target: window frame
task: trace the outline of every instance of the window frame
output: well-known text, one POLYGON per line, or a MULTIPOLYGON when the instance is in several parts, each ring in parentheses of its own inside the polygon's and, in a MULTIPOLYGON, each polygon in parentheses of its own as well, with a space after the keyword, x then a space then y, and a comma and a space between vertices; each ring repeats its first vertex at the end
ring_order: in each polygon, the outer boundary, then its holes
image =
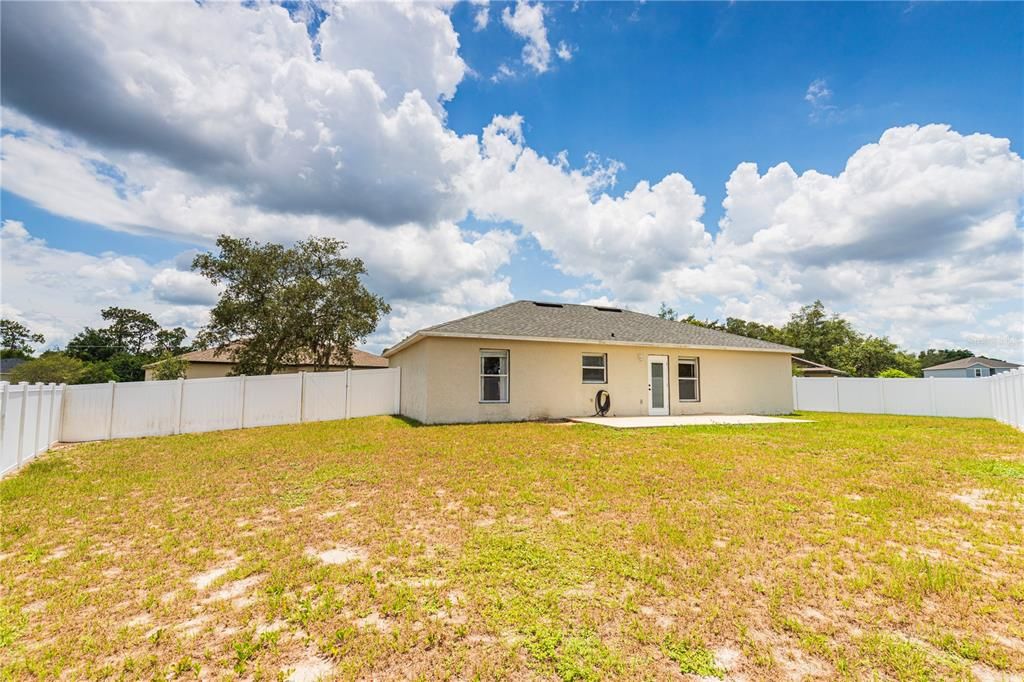
POLYGON ((700 357, 693 357, 677 356, 677 374, 676 378, 677 382, 678 402, 691 403, 697 403, 701 402, 700 367, 700 357), (694 382, 695 389, 695 398, 684 398, 682 388, 682 381, 694 382), (691 364, 694 368, 694 377, 683 377, 679 369, 684 364, 691 364))
POLYGON ((479 378, 478 383, 478 399, 479 404, 509 404, 511 394, 510 387, 510 358, 511 354, 509 349, 479 348, 478 359, 479 364, 478 369, 479 378), (500 379, 504 378, 506 387, 505 392, 505 399, 489 400, 484 400, 484 386, 483 381, 484 377, 499 377, 499 395, 500 393, 500 379), (493 355, 485 356, 485 353, 504 353, 506 372, 503 374, 485 374, 483 370, 483 357, 502 357, 493 355))
POLYGON ((982 377, 984 376, 983 369, 984 368, 977 367, 975 368, 974 369, 974 377, 977 378, 982 377))
POLYGON ((608 383, 608 358, 607 353, 589 352, 585 352, 581 354, 581 380, 583 384, 597 384, 599 385, 608 383), (603 379, 599 381, 593 380, 589 380, 585 378, 585 373, 587 369, 603 369, 603 379), (589 366, 585 363, 588 357, 599 357, 603 358, 603 365, 599 367, 593 365, 589 366))

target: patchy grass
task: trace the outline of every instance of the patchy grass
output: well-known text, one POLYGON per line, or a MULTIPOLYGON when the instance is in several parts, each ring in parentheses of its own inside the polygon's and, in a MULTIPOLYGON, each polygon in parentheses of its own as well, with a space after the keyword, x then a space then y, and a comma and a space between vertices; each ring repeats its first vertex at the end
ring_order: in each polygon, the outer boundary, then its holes
POLYGON ((587 425, 520 424, 416 427, 398 419, 382 418, 80 445, 51 452, 0 486, 0 678, 277 678, 290 675, 348 678, 672 678, 684 674, 755 679, 822 677, 914 679, 1024 674, 1024 435, 992 421, 815 414, 815 424, 616 430, 587 425))

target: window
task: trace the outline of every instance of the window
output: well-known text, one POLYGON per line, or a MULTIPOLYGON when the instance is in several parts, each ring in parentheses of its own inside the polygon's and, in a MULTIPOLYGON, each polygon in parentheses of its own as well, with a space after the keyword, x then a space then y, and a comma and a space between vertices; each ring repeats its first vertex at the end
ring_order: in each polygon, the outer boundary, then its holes
POLYGON ((974 371, 974 376, 977 377, 982 377, 983 375, 983 369, 981 368, 975 368, 974 371))
POLYGON ((584 354, 582 357, 582 382, 601 384, 607 383, 607 358, 606 354, 584 354))
POLYGON ((488 402, 505 403, 509 402, 509 350, 480 350, 480 402, 488 402))
POLYGON ((679 400, 682 402, 696 402, 700 400, 699 374, 699 360, 696 358, 678 358, 678 388, 679 400))

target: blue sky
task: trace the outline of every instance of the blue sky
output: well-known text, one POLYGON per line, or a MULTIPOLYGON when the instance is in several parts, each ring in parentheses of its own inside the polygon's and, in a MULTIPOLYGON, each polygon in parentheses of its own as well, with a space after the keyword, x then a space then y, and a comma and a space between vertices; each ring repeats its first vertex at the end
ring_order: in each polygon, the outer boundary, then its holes
MULTIPOLYGON (((262 150, 269 116, 252 118, 253 105, 207 112, 195 92, 225 73, 200 74, 194 55, 168 44, 135 44, 136 36, 103 36, 104 25, 139 27, 147 19, 129 14, 90 24, 91 7, 72 5, 18 15, 5 6, 5 62, 71 76, 82 55, 19 42, 14 31, 82 29, 97 45, 114 44, 95 86, 116 93, 106 111, 85 103, 81 117, 55 111, 35 84, 55 77, 43 71, 22 83, 5 71, 2 218, 54 264, 18 265, 13 247, 5 250, 4 311, 35 323, 57 341, 94 318, 51 303, 61 292, 19 287, 7 273, 24 270, 42 281, 65 253, 89 273, 116 265, 123 279, 93 282, 95 307, 134 301, 192 329, 202 323, 200 284, 182 274, 182 253, 205 247, 219 230, 284 241, 314 232, 342 235, 371 267, 371 282, 400 305, 371 346, 385 344, 423 324, 517 298, 602 299, 649 311, 661 300, 708 318, 733 314, 775 321, 818 296, 863 326, 915 348, 944 343, 1014 355, 1024 316, 1018 275, 993 284, 985 272, 1020 272, 1020 144, 1024 123, 1021 60, 1024 43, 1024 5, 1013 3, 519 3, 415 9, 420 26, 389 10, 320 12, 312 34, 320 65, 353 79, 353 68, 368 71, 388 96, 372 114, 394 117, 403 95, 417 88, 436 119, 437 131, 417 128, 406 138, 373 137, 342 100, 317 125, 349 143, 337 145, 347 175, 316 165, 316 146, 262 150), (445 177, 430 145, 478 138, 497 116, 518 115, 525 162, 485 177, 486 149, 445 177), (796 179, 811 170, 829 176, 831 184, 779 180, 788 188, 770 196, 752 180, 727 190, 730 175, 751 161, 761 175, 784 163, 796 179), (884 144, 857 180, 839 178, 849 159, 894 129, 948 125, 948 129, 884 144), (210 167, 167 151, 160 129, 164 125, 244 167, 210 167), (115 123, 136 108, 149 120, 138 139, 114 140, 96 120, 115 123), (355 203, 361 179, 378 168, 418 170, 355 203), (949 248, 892 259, 883 240, 938 238, 949 248), (756 207, 732 217, 739 240, 719 234, 728 195, 756 207), (624 196, 637 185, 677 177, 693 187, 665 186, 644 200, 624 196), (769 240, 815 240, 823 234, 815 254, 786 255, 769 240), (116 59, 118 47, 152 52, 152 72, 116 59), (651 216, 650 240, 618 245, 644 216, 651 216), (588 201, 580 232, 559 206, 588 201), (397 197, 412 197, 397 232, 388 216, 397 197), (226 110, 238 118, 239 140, 215 129, 226 110), (888 169, 897 169, 906 192, 890 192, 892 181, 869 185, 888 169), (451 274, 408 275, 431 259, 451 274), (935 308, 910 321, 898 309, 920 307, 923 299, 935 308), (461 196, 427 196, 439 185, 460 187, 461 196), (1001 190, 961 196, 972 181, 1001 190), (296 180, 309 167, 326 190, 296 180), (149 87, 121 93, 127 75, 149 87), (82 186, 61 198, 64 174, 82 186), (424 55, 446 52, 444 62, 424 63, 424 55), (628 276, 614 271, 618 248, 628 276), (487 27, 475 31, 481 10, 487 12, 487 27), (593 246, 577 256, 573 240, 593 246), (92 207, 89 192, 107 191, 92 207), (595 168, 615 180, 596 182, 595 168), (408 41, 394 39, 412 25, 408 41)), ((205 96, 279 102, 290 125, 305 125, 319 86, 265 78, 258 63, 205 96)), ((242 43, 283 20, 259 5, 249 8, 164 8, 177 21, 227 22, 242 43)), ((308 48, 290 34, 275 45, 283 60, 308 48)), ((213 65, 232 62, 227 49, 209 46, 203 57, 213 65)), ((291 8, 293 22, 312 15, 300 4, 291 8)))

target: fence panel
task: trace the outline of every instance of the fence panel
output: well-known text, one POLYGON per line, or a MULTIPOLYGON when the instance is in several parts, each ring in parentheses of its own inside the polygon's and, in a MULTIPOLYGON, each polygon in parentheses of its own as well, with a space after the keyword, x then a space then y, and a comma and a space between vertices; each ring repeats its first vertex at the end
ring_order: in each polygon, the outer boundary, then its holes
POLYGON ((180 427, 181 433, 189 433, 238 428, 242 427, 244 377, 230 377, 187 380, 183 382, 180 427))
POLYGON ((321 421, 347 418, 347 399, 349 370, 342 372, 327 372, 307 373, 303 374, 305 380, 302 410, 302 421, 321 421))
POLYGON ((900 379, 892 379, 868 379, 868 381, 876 381, 880 384, 885 409, 880 412, 884 413, 902 415, 932 415, 931 393, 928 384, 928 380, 900 379))
POLYGON ((114 384, 113 410, 110 438, 125 438, 152 435, 168 435, 176 433, 177 428, 178 404, 180 387, 178 381, 165 381, 133 382, 114 384))
POLYGON ((91 384, 66 387, 64 397, 65 402, 63 418, 60 431, 60 439, 67 442, 74 442, 106 439, 109 435, 109 430, 113 397, 113 383, 106 384, 91 384))
POLYGON ((934 415, 939 416, 993 418, 992 404, 992 393, 995 383, 990 379, 962 378, 940 378, 923 380, 930 382, 933 386, 935 410, 934 415))
POLYGON ((1024 431, 1024 370, 1018 369, 1010 372, 1000 373, 991 378, 993 383, 992 402, 992 407, 994 418, 1024 431))
POLYGON ((399 413, 400 406, 400 369, 389 369, 283 375, 81 385, 73 386, 0 384, 0 475, 14 470, 57 441, 74 442, 207 431, 399 413))
POLYGON ((831 412, 839 411, 837 385, 834 379, 815 378, 817 379, 794 377, 794 405, 796 409, 831 412))
POLYGON ((915 379, 849 378, 826 379, 794 377, 794 408, 800 410, 959 417, 972 418, 992 418, 1024 431, 1024 369, 1017 369, 984 378, 937 378, 915 379))
POLYGON ((19 456, 22 463, 32 458, 35 453, 36 442, 37 438, 36 434, 39 417, 41 413, 41 400, 42 392, 39 385, 28 385, 26 389, 24 404, 23 430, 19 452, 19 456))
POLYGON ((58 440, 60 424, 60 414, 64 387, 53 384, 20 384, 12 386, 6 382, 0 382, 0 475, 13 471, 23 466, 58 440))
POLYGON ((842 412, 859 413, 881 413, 885 411, 882 402, 882 393, 876 379, 862 378, 837 379, 838 393, 838 403, 842 412))
POLYGON ((245 383, 243 427, 250 427, 297 423, 301 421, 300 412, 302 381, 302 374, 246 377, 245 383))
POLYGON ((2 424, 3 432, 0 438, 0 474, 12 471, 18 466, 20 445, 19 440, 19 432, 22 427, 22 414, 26 393, 24 385, 9 386, 4 382, 1 410, 2 408, 2 424))
POLYGON ((390 414, 398 414, 400 410, 400 368, 349 371, 349 417, 357 417, 390 414))

